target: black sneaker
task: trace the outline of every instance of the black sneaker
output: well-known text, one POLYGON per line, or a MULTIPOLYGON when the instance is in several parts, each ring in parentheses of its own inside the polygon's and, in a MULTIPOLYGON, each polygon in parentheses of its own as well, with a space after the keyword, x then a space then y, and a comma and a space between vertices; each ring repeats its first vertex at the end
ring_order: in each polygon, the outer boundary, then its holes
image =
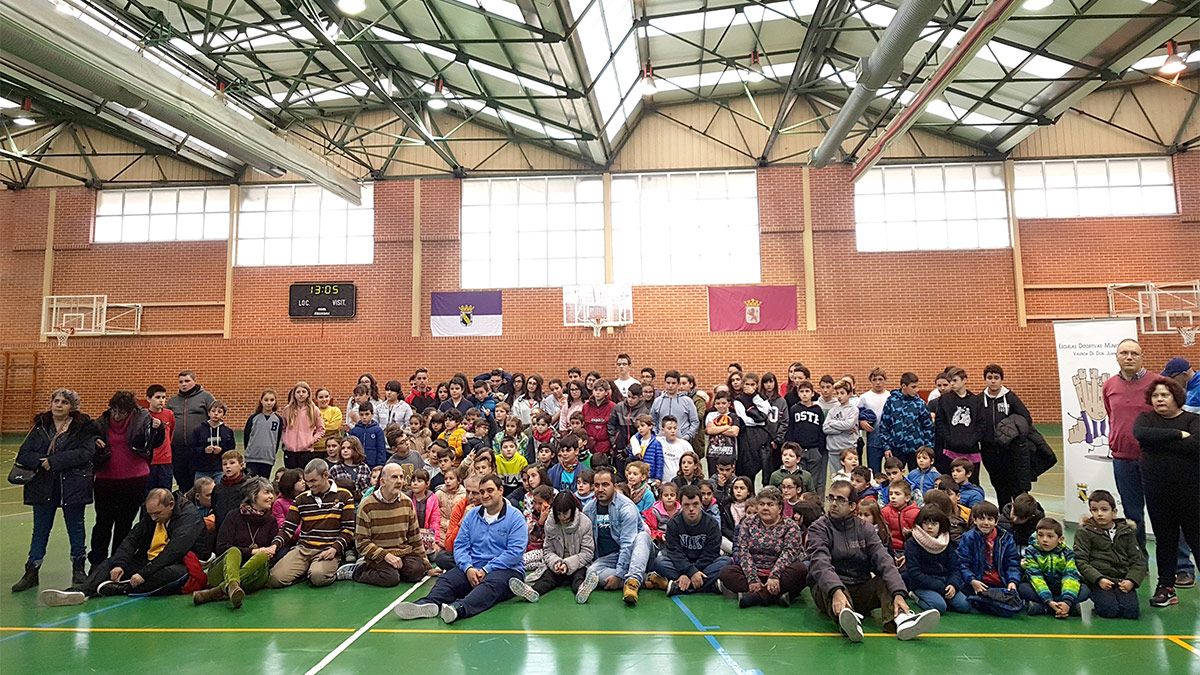
POLYGON ((1191 588, 1195 586, 1196 581, 1195 572, 1179 571, 1175 577, 1175 588, 1191 588))
POLYGON ((1165 607, 1178 604, 1178 598, 1173 587, 1160 586, 1156 590, 1154 594, 1149 600, 1149 604, 1154 607, 1165 607))
POLYGON ((98 596, 105 597, 114 597, 128 595, 131 589, 129 582, 125 581, 106 581, 99 584, 96 592, 98 596))

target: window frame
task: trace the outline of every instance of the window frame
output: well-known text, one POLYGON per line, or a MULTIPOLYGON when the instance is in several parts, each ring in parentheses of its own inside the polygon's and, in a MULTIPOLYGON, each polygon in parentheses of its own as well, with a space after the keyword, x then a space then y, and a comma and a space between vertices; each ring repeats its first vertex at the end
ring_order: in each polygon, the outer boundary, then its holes
POLYGON ((230 227, 230 186, 189 186, 181 187, 119 188, 99 190, 94 206, 89 243, 100 245, 158 243, 228 241, 230 227), (183 193, 200 193, 200 208, 180 204, 183 193), (188 227, 198 230, 198 236, 179 236, 182 218, 192 221, 188 227), (169 217, 175 233, 169 237, 160 236, 169 217), (130 198, 144 196, 144 205, 129 205, 130 198), (173 203, 173 208, 164 208, 163 203, 168 195, 173 203), (117 234, 115 238, 106 234, 107 229, 115 226, 117 234), (132 229, 137 235, 129 236, 126 231, 132 229), (120 198, 115 208, 112 202, 120 198))
POLYGON ((233 263, 234 267, 251 268, 370 265, 375 262, 375 213, 373 195, 374 183, 368 182, 361 185, 361 204, 356 206, 314 184, 304 183, 273 183, 242 186, 239 192, 239 204, 233 263), (326 237, 326 228, 335 232, 326 237))

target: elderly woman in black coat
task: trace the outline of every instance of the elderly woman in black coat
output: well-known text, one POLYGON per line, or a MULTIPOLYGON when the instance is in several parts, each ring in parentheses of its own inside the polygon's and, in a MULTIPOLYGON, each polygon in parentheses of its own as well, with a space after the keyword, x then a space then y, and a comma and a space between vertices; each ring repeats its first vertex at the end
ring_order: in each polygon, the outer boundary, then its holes
POLYGON ((15 464, 35 472, 24 486, 23 502, 33 508, 33 524, 32 539, 24 576, 11 588, 14 593, 38 586, 40 569, 44 556, 56 513, 61 507, 68 532, 73 572, 73 584, 85 581, 85 533, 84 514, 85 506, 93 501, 93 477, 92 460, 100 434, 98 424, 79 410, 80 398, 73 390, 59 388, 51 396, 49 410, 35 417, 33 427, 20 447, 15 464))

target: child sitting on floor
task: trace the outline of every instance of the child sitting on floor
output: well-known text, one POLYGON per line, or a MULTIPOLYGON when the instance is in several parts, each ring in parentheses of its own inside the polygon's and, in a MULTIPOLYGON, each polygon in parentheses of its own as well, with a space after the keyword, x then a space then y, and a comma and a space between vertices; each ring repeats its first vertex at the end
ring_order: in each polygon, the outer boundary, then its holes
POLYGON ((1021 566, 1025 579, 1018 587, 1021 598, 1029 603, 1028 611, 1030 615, 1051 614, 1060 619, 1073 615, 1078 616, 1078 604, 1089 597, 1088 588, 1081 584, 1073 550, 1065 545, 1062 523, 1052 518, 1043 518, 1037 524, 1035 534, 1023 551, 1021 566))
POLYGON ((944 614, 948 610, 963 613, 971 613, 971 608, 965 594, 960 591, 963 585, 956 549, 949 536, 949 519, 939 507, 930 504, 921 508, 916 518, 912 536, 904 542, 905 564, 902 575, 907 586, 916 596, 918 603, 923 610, 935 609, 944 614))
POLYGON ((1091 595, 1094 614, 1104 618, 1138 619, 1140 614, 1137 589, 1149 573, 1146 559, 1138 546, 1135 524, 1131 520, 1116 517, 1116 504, 1113 495, 1105 490, 1094 490, 1088 498, 1090 517, 1082 521, 1075 535, 1074 548, 1077 569, 1091 595))
POLYGON ((1016 544, 1011 535, 997 528, 999 509, 989 501, 982 501, 972 507, 971 518, 973 528, 963 535, 958 548, 960 570, 970 602, 975 609, 1000 616, 1011 617, 1022 611, 1024 603, 1020 601, 1017 591, 1021 576, 1020 561, 1016 544))

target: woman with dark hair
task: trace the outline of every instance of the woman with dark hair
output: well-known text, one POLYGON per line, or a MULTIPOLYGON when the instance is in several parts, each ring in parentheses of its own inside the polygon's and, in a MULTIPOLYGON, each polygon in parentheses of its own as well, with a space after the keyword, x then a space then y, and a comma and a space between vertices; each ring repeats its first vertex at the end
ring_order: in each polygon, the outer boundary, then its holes
POLYGON ((96 567, 114 554, 131 529, 149 491, 150 463, 154 449, 165 439, 165 430, 160 420, 152 418, 149 411, 137 405, 134 395, 127 391, 117 391, 110 399, 108 409, 96 420, 102 437, 95 443, 97 449, 93 461, 95 468, 95 502, 96 520, 92 530, 89 560, 96 567))
POLYGON ((520 418, 524 426, 528 427, 532 424, 534 412, 541 412, 541 403, 544 397, 543 390, 543 377, 537 374, 532 374, 525 378, 518 372, 514 377, 514 382, 519 378, 524 379, 525 383, 523 390, 519 390, 513 403, 512 414, 520 418))
POLYGON ((544 566, 540 575, 529 583, 518 578, 509 580, 509 588, 517 596, 531 602, 537 602, 542 594, 560 586, 570 586, 573 593, 577 592, 586 576, 588 566, 594 559, 595 545, 591 523, 579 507, 576 497, 568 492, 558 492, 551 501, 551 517, 544 524, 543 562, 544 566))
POLYGON ((807 575, 801 530, 794 520, 782 516, 784 498, 778 487, 766 486, 757 495, 759 510, 757 517, 743 520, 739 529, 733 551, 733 563, 727 566, 720 572, 720 582, 725 589, 736 594, 741 608, 765 605, 780 604, 785 606, 803 590, 807 575))
POLYGON ((213 601, 228 600, 232 609, 240 609, 246 594, 265 588, 268 582, 270 561, 277 551, 272 542, 278 531, 278 524, 271 511, 277 494, 273 486, 263 478, 252 478, 244 485, 244 500, 238 508, 230 511, 223 521, 216 537, 216 558, 206 565, 207 589, 193 592, 193 603, 198 605, 213 601))
POLYGON ((782 444, 786 434, 789 418, 789 410, 786 398, 781 396, 777 377, 771 372, 766 372, 762 377, 759 384, 759 397, 771 405, 767 412, 767 430, 770 437, 769 455, 764 458, 764 473, 768 476, 781 467, 781 452, 782 444))
POLYGON ((23 487, 23 503, 33 508, 33 525, 30 548, 24 575, 12 588, 13 593, 27 590, 39 585, 39 571, 45 556, 56 513, 61 507, 69 538, 73 585, 82 585, 85 581, 85 505, 93 501, 93 483, 92 462, 100 432, 95 422, 79 410, 80 398, 73 390, 59 389, 51 394, 49 410, 34 417, 33 426, 20 447, 15 462, 17 466, 34 472, 32 478, 23 487))
POLYGON ((1159 377, 1147 390, 1146 399, 1153 411, 1141 413, 1134 422, 1133 434, 1141 446, 1140 466, 1147 510, 1156 539, 1157 588, 1150 600, 1151 607, 1164 607, 1179 603, 1174 588, 1177 568, 1180 532, 1190 548, 1194 559, 1200 549, 1200 510, 1196 506, 1196 495, 1200 493, 1200 415, 1182 410, 1185 399, 1184 389, 1174 380, 1159 377))
MULTIPOLYGON (((359 385, 364 385, 368 387, 369 395, 368 401, 374 409, 378 410, 382 402, 382 398, 378 383, 372 374, 368 373, 363 373, 356 382, 356 387, 359 385)), ((351 427, 357 420, 357 412, 359 404, 355 396, 355 392, 353 392, 347 403, 344 418, 351 427), (354 421, 350 421, 352 416, 353 412, 354 421)))

